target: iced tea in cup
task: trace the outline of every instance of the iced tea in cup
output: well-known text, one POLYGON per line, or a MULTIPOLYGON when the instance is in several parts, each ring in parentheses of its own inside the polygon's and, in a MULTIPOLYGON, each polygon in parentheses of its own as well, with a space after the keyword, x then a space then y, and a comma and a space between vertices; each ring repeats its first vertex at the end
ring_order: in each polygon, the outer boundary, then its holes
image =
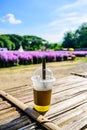
POLYGON ((34 100, 34 109, 38 111, 39 112, 43 112, 41 113, 48 111, 49 110, 51 101, 52 87, 55 80, 54 75, 53 77, 53 73, 50 69, 46 68, 45 72, 46 70, 46 79, 42 79, 41 73, 41 69, 37 69, 34 73, 34 74, 31 79, 32 79, 33 84, 33 88, 34 100))

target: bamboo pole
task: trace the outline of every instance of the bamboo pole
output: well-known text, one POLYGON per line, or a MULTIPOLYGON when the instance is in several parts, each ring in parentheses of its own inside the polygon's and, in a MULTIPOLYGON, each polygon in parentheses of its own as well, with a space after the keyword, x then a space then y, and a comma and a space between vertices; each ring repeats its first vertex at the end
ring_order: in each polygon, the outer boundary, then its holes
POLYGON ((46 118, 45 117, 34 110, 30 108, 26 105, 20 101, 16 98, 9 94, 4 91, 1 90, 0 93, 1 97, 2 96, 12 103, 18 107, 23 111, 29 116, 33 119, 35 120, 48 130, 60 130, 60 128, 55 124, 46 118))

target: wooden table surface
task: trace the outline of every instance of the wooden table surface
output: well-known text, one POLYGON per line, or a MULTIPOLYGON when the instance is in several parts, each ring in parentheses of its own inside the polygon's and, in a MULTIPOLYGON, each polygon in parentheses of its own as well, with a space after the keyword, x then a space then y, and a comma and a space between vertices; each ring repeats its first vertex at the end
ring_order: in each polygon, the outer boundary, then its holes
MULTIPOLYGON (((53 87, 51 104, 51 108, 50 109, 44 116, 51 120, 55 123, 60 127, 60 130, 87 130, 87 78, 86 76, 84 77, 76 75, 72 75, 59 79, 57 79, 55 84, 53 87)), ((5 99, 0 96, 0 130, 16 130, 20 129, 22 130, 26 128, 23 126, 26 126, 32 123, 33 121, 24 113, 18 108, 16 107, 5 99)), ((26 86, 21 86, 14 88, 12 88, 10 89, 4 91, 7 92, 21 101, 26 104, 30 107, 33 108, 33 95, 32 86, 24 85, 26 86)), ((35 128, 37 124, 33 123, 32 127, 27 128, 26 130, 30 129, 31 128, 39 130, 42 130, 39 128, 35 128)), ((86 71, 83 75, 87 75, 86 71)))

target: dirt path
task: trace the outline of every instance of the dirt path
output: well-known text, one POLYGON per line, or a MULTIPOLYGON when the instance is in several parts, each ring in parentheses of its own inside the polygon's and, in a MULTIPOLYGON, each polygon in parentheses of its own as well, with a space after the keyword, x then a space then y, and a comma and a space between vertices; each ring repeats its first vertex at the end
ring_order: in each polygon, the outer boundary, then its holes
MULTIPOLYGON (((34 71, 39 67, 41 67, 41 64, 37 64, 39 65, 34 65, 22 66, 18 67, 4 68, 0 69, 0 89, 4 89, 3 90, 8 88, 21 86, 24 85, 28 85, 32 86, 31 76, 32 76, 34 71)), ((57 79, 67 76, 71 74, 71 72, 77 72, 81 73, 87 71, 87 62, 81 62, 79 59, 78 61, 76 60, 77 61, 59 62, 47 63, 46 66, 53 70, 54 74, 56 78, 57 79)))

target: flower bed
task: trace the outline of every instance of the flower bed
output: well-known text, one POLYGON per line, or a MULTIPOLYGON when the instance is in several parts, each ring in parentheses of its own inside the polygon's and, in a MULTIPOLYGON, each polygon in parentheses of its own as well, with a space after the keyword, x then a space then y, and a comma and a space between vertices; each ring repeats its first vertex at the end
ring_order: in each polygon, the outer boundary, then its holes
POLYGON ((51 51, 47 52, 43 51, 26 51, 22 52, 16 51, 4 51, 6 52, 0 51, 0 67, 9 67, 17 65, 26 65, 33 64, 37 64, 42 62, 42 57, 45 56, 46 58, 46 62, 52 62, 63 61, 68 60, 68 56, 69 58, 70 56, 73 61, 75 58, 75 54, 73 54, 68 51, 51 51))
POLYGON ((79 57, 82 57, 87 56, 87 51, 73 51, 73 54, 79 57))

